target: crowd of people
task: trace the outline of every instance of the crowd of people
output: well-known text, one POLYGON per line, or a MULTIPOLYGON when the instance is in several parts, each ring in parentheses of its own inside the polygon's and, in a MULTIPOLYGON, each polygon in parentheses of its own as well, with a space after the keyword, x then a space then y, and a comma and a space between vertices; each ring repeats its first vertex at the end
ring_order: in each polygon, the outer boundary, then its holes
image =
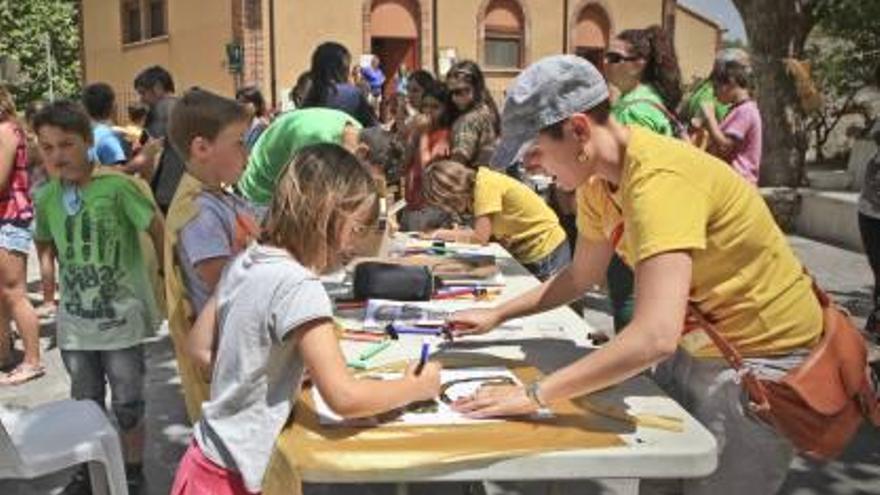
MULTIPOLYGON (((143 482, 144 341, 166 317, 174 340, 188 413, 195 424, 194 438, 178 469, 173 494, 258 493, 275 438, 290 414, 305 371, 331 407, 343 416, 360 417, 438 395, 440 366, 432 363, 395 381, 363 382, 348 372, 334 333, 332 305, 318 278, 367 252, 380 216, 380 199, 400 195, 407 203, 396 223, 430 238, 473 243, 499 242, 544 284, 496 308, 461 312, 452 317, 458 337, 489 331, 506 320, 574 302, 595 284, 607 284, 619 335, 603 348, 529 386, 485 389, 455 405, 474 416, 526 414, 545 404, 599 390, 654 367, 657 380, 719 440, 719 469, 711 476, 688 483, 687 493, 773 493, 785 479, 793 451, 787 440, 747 413, 739 383, 707 340, 681 334, 688 303, 706 313, 760 373, 791 369, 801 362, 822 335, 822 313, 805 274, 756 190, 761 158, 761 118, 752 96, 749 56, 741 51, 721 52, 708 79, 686 95, 671 39, 657 26, 621 32, 611 40, 601 68, 575 56, 548 56, 523 71, 508 89, 500 112, 477 62, 459 61, 441 78, 425 70, 386 75, 375 56, 368 67, 354 66, 348 48, 331 41, 320 45, 290 94, 296 109, 274 113, 257 87, 243 87, 230 96, 194 87, 177 96, 172 74, 158 65, 144 69, 132 82, 142 101, 128 108, 127 124, 117 126, 115 89, 100 81, 85 86, 80 99, 35 104, 21 120, 7 91, 0 90, 0 331, 0 384, 11 386, 40 378, 46 371, 41 363, 38 318, 26 291, 26 260, 34 242, 39 255, 44 311, 57 312, 58 345, 71 382, 71 396, 102 404, 109 385, 111 411, 120 430, 130 488, 143 482), (537 172, 553 177, 556 184, 545 198, 528 180, 537 172), (12 321, 25 349, 21 363, 11 364, 12 321)), ((83 470, 64 493, 88 493, 88 477, 83 470)))

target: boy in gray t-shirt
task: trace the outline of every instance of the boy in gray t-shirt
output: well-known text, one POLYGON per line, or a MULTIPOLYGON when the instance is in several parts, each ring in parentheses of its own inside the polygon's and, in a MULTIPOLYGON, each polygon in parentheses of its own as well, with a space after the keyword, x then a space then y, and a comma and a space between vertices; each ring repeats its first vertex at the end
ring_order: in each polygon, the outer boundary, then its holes
POLYGON ((213 192, 202 191, 193 200, 198 213, 179 230, 176 256, 177 255, 188 297, 195 315, 199 314, 216 287, 216 279, 205 280, 204 271, 196 268, 213 262, 224 266, 231 258, 245 247, 246 242, 253 239, 258 232, 256 214, 251 204, 242 198, 222 191, 213 192))
POLYGON ((170 332, 174 341, 187 410, 192 422, 199 418, 201 402, 209 396, 207 378, 198 374, 182 349, 191 325, 214 290, 224 268, 230 260, 258 235, 257 223, 247 202, 224 189, 223 185, 236 182, 245 164, 246 156, 243 139, 249 125, 249 119, 244 107, 235 101, 200 89, 191 89, 181 97, 171 113, 169 133, 170 143, 188 162, 168 211, 166 222, 167 255, 165 262, 166 299, 170 332))

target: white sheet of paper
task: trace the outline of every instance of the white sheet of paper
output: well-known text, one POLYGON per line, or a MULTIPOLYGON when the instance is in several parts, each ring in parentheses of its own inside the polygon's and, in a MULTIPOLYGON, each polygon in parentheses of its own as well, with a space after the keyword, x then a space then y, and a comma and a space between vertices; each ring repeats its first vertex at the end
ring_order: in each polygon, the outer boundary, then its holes
MULTIPOLYGON (((437 407, 435 412, 406 412, 383 421, 376 417, 346 420, 331 410, 315 387, 312 391, 315 407, 322 425, 341 426, 422 425, 460 425, 503 420, 498 418, 481 420, 468 418, 451 409, 449 405, 438 399, 436 401, 437 407)), ((447 396, 452 400, 474 393, 484 381, 479 379, 489 379, 495 377, 506 377, 512 380, 517 384, 521 383, 511 371, 505 368, 463 368, 461 369, 445 369, 441 371, 441 383, 448 383, 455 380, 468 379, 472 378, 478 380, 470 382, 453 385, 446 392, 447 396)), ((377 373, 373 375, 378 379, 395 379, 401 377, 400 373, 377 373)))
MULTIPOLYGON (((406 302, 381 299, 372 299, 367 302, 362 328, 373 329, 382 329, 391 322, 409 326, 418 325, 442 325, 450 314, 456 311, 471 309, 492 307, 495 303, 487 302, 477 302, 465 300, 451 300, 406 302)), ((518 330, 523 328, 524 322, 520 317, 506 322, 497 329, 512 330, 518 330)))
POLYGON ((396 323, 410 326, 415 325, 427 325, 431 324, 442 325, 445 321, 450 312, 468 307, 469 306, 450 304, 454 301, 444 301, 439 304, 435 302, 406 302, 378 299, 370 299, 367 305, 364 321, 364 328, 383 328, 390 323, 396 323))

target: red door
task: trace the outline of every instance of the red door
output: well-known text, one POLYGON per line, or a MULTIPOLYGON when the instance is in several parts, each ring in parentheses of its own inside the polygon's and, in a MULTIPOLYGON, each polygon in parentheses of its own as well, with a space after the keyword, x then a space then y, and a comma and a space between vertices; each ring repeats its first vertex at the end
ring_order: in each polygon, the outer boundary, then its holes
POLYGON ((419 67, 418 62, 418 48, 416 39, 394 38, 372 38, 372 53, 380 58, 380 66, 386 77, 386 83, 383 92, 386 96, 394 92, 397 74, 401 66, 405 65, 409 73, 419 67))

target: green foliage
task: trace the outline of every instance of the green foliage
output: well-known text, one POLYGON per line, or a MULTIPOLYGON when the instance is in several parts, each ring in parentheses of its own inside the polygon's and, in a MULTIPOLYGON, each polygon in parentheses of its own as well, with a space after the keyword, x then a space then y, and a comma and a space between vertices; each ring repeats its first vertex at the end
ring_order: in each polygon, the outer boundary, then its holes
POLYGON ((47 99, 49 86, 44 36, 49 33, 54 63, 53 70, 54 89, 56 98, 78 94, 80 84, 80 73, 78 11, 75 0, 0 0, 0 53, 10 55, 19 62, 21 80, 11 88, 19 108, 36 99, 47 99))
POLYGON ((828 97, 835 98, 845 98, 851 93, 873 82, 877 70, 880 65, 880 0, 822 0, 817 2, 814 12, 817 23, 808 47, 808 54, 814 69, 814 74, 828 97))
POLYGON ((870 84, 876 84, 877 71, 880 67, 880 0, 820 0, 815 3, 813 13, 816 23, 807 43, 806 54, 811 63, 813 76, 824 97, 824 107, 808 116, 806 128, 813 133, 813 142, 819 159, 824 158, 823 148, 832 133, 845 115, 864 111, 856 103, 856 94, 870 84))
POLYGON ((748 50, 748 46, 744 40, 738 38, 734 39, 726 38, 722 40, 721 49, 730 49, 734 48, 739 49, 748 50))

